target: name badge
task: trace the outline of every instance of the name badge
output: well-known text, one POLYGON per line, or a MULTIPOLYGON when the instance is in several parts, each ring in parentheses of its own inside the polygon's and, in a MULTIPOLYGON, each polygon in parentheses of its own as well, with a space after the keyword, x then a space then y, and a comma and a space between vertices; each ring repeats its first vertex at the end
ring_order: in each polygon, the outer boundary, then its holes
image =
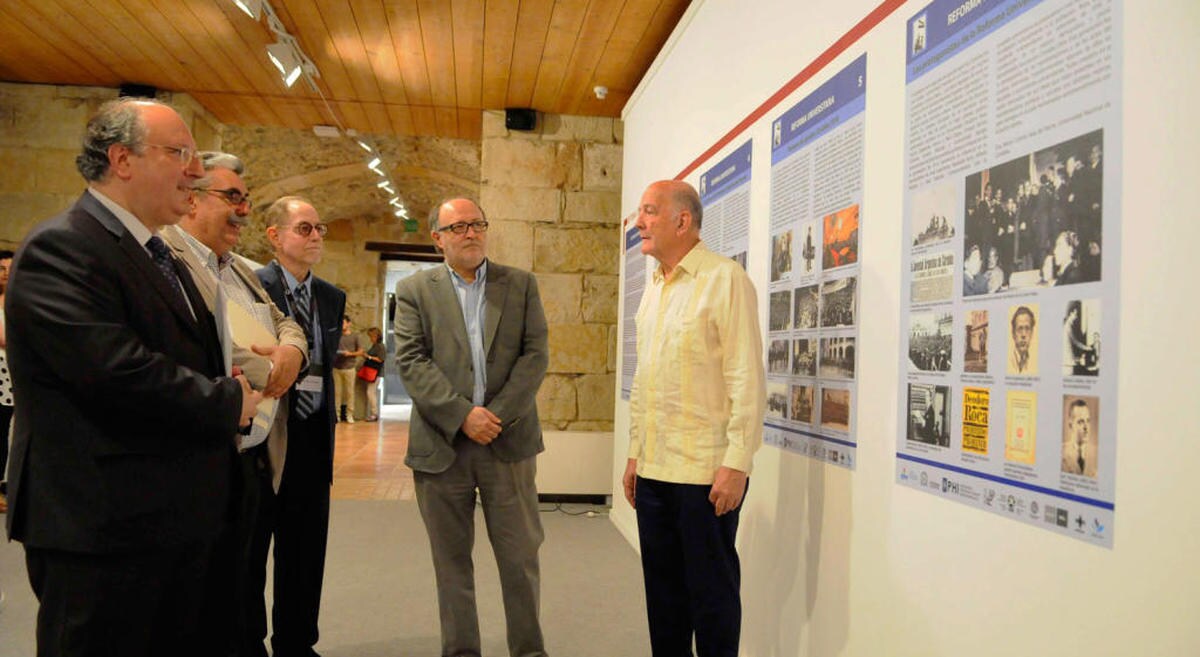
POLYGON ((296 387, 299 390, 309 392, 322 393, 323 381, 321 376, 314 375, 310 374, 300 381, 296 387))

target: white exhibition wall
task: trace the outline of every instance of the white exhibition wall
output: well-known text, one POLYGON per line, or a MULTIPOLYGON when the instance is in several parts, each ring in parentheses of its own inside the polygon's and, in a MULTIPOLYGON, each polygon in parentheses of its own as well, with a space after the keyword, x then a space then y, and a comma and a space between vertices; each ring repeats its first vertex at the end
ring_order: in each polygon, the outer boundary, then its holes
MULTIPOLYGON (((858 396, 858 463, 854 472, 766 446, 758 453, 738 536, 743 565, 743 654, 753 657, 923 655, 1200 655, 1200 518, 1192 484, 1200 457, 1200 413, 1195 412, 1200 383, 1200 311, 1187 281, 1200 239, 1196 210, 1200 172, 1200 137, 1190 104, 1200 98, 1200 2, 1182 0, 1124 4, 1122 251, 1115 536, 1112 550, 1091 545, 895 484, 897 405, 905 107, 904 57, 906 21, 927 3, 923 0, 906 3, 698 168, 708 167, 750 137, 754 140, 749 271, 759 289, 761 319, 765 327, 771 120, 865 51, 868 55, 865 194, 863 203, 858 396)), ((878 6, 876 0, 696 0, 626 108, 622 214, 633 211, 646 184, 675 176, 878 6)), ((628 404, 617 397, 612 521, 636 548, 636 517, 618 492, 628 443, 628 404)))

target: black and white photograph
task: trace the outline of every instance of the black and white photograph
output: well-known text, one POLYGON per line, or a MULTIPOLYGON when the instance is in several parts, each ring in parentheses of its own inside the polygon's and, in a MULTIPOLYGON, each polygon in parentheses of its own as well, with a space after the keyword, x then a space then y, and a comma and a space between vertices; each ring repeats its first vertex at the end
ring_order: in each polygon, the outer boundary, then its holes
POLYGON ((1100 372, 1100 346, 1101 342, 1100 299, 1068 300, 1063 323, 1063 376, 1098 376, 1100 372))
POLYGON ((910 315, 908 352, 910 370, 929 372, 948 372, 951 368, 953 349, 953 315, 949 312, 939 311, 916 312, 910 315))
POLYGON ((834 378, 853 379, 855 375, 855 337, 821 337, 820 342, 819 375, 823 378, 834 378))
POLYGON ((1099 462, 1099 398, 1094 396, 1063 395, 1063 415, 1061 472, 1096 479, 1099 462))
POLYGON ((768 357, 767 370, 769 374, 783 374, 785 375, 789 373, 789 340, 785 339, 772 339, 769 344, 768 349, 768 357))
POLYGON ((1100 281, 1102 256, 1103 130, 1097 130, 967 176, 965 183, 964 276, 963 289, 964 297, 1010 290, 1100 281))
POLYGON ((957 206, 957 187, 951 179, 913 193, 910 208, 910 219, 912 231, 912 246, 915 247, 947 241, 955 236, 954 210, 957 206))
POLYGON ((769 312, 768 325, 770 331, 783 331, 791 328, 792 301, 792 290, 779 290, 781 291, 771 292, 769 296, 769 312))
POLYGON ((792 230, 787 230, 772 237, 772 248, 770 278, 771 282, 780 280, 791 274, 792 266, 792 230))
POLYGON ((789 387, 787 383, 772 381, 768 381, 767 385, 766 416, 782 419, 787 419, 788 415, 788 403, 789 387))
POLYGON ((792 395, 791 400, 790 419, 794 421, 811 424, 812 420, 813 402, 813 387, 809 385, 791 385, 791 391, 792 395))
POLYGON ((851 399, 849 390, 842 389, 821 388, 820 425, 824 429, 844 432, 849 431, 849 423, 851 415, 851 399))
POLYGON ((792 375, 797 376, 815 376, 817 364, 817 343, 816 339, 801 338, 792 340, 792 375))
POLYGON ((907 396, 908 416, 906 439, 910 441, 945 447, 949 447, 950 425, 950 386, 909 383, 907 396))
POLYGON ((967 312, 964 341, 965 347, 963 371, 973 373, 986 373, 988 369, 988 310, 972 310, 967 312))
POLYGON ((794 325, 796 329, 809 329, 817 327, 819 302, 818 285, 811 285, 795 289, 794 308, 794 325))
POLYGON ((799 240, 800 266, 799 273, 806 275, 814 274, 816 266, 817 246, 819 239, 816 222, 808 222, 801 225, 798 232, 799 240))
POLYGON ((848 277, 824 282, 821 287, 821 317, 820 326, 825 327, 831 327, 852 326, 856 324, 856 299, 857 277, 848 277))

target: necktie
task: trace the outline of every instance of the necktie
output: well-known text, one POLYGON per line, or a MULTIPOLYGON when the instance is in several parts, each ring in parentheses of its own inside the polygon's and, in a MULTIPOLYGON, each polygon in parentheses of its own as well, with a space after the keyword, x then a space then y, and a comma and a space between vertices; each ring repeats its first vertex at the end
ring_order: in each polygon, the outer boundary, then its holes
MULTIPOLYGON (((294 292, 292 308, 294 319, 305 331, 311 363, 315 357, 315 347, 314 332, 315 328, 312 324, 312 313, 311 302, 306 286, 297 286, 294 292)), ((316 410, 320 403, 317 392, 296 389, 295 409, 299 418, 306 419, 316 410)))
POLYGON ((1079 452, 1077 460, 1080 470, 1080 474, 1084 474, 1085 472, 1084 444, 1080 444, 1078 451, 1079 452))
POLYGON ((179 296, 179 300, 186 302, 186 298, 173 263, 169 248, 161 238, 155 235, 145 243, 151 254, 153 262, 179 296))

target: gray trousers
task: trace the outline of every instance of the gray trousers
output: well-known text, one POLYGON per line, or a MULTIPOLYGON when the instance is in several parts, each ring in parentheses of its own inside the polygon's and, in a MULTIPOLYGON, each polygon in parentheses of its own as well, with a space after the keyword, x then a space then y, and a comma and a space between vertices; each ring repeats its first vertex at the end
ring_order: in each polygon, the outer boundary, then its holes
POLYGON ((476 489, 481 501, 488 534, 498 566, 506 620, 510 657, 546 657, 539 619, 539 572, 538 551, 544 536, 539 516, 535 483, 536 457, 512 463, 497 460, 490 449, 460 436, 455 445, 457 458, 448 470, 437 474, 414 472, 416 498, 430 541, 438 593, 443 657, 480 657, 481 645, 475 593, 473 555, 476 489))

